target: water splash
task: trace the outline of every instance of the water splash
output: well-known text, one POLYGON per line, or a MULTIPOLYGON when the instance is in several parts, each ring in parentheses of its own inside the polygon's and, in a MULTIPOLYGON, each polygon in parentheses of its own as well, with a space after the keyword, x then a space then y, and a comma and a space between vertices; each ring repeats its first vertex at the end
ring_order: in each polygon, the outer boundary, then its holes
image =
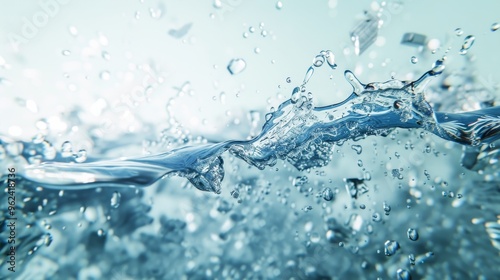
MULTIPOLYGON (((500 133, 500 107, 493 107, 476 111, 461 113, 434 112, 433 108, 424 98, 423 90, 432 77, 440 75, 444 70, 444 58, 435 62, 432 69, 415 81, 405 81, 393 80, 364 84, 350 71, 345 71, 344 76, 352 86, 354 92, 341 103, 315 108, 313 94, 306 91, 306 85, 314 73, 314 67, 320 67, 318 61, 327 61, 331 68, 336 68, 333 53, 329 51, 321 51, 320 58, 316 57, 312 66, 308 68, 302 85, 293 89, 291 98, 282 103, 275 111, 267 114, 265 123, 260 133, 251 140, 243 141, 232 140, 195 146, 183 147, 159 154, 141 157, 106 160, 88 161, 84 163, 70 163, 58 161, 63 155, 62 153, 51 162, 42 156, 40 164, 27 165, 20 171, 25 178, 49 188, 66 189, 80 189, 100 187, 121 186, 146 187, 167 176, 178 175, 186 178, 199 190, 220 193, 224 174, 222 154, 228 152, 250 164, 260 169, 275 165, 278 160, 286 160, 300 171, 327 165, 333 159, 332 147, 343 143, 347 140, 357 140, 370 136, 386 136, 396 128, 414 128, 426 130, 446 140, 473 146, 498 140, 500 133)), ((2 138, 0 144, 8 151, 10 146, 20 143, 2 138)), ((45 150, 51 143, 42 142, 45 150)))

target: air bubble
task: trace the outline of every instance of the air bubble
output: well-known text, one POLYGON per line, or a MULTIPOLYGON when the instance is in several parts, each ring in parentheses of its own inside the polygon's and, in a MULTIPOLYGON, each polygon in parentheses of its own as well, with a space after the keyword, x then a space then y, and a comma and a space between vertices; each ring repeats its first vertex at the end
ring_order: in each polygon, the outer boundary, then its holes
POLYGON ((115 191, 112 196, 110 202, 111 207, 116 208, 118 208, 120 206, 121 198, 121 193, 115 191))
POLYGON ((276 4, 276 8, 277 10, 281 10, 283 6, 283 5, 282 1, 277 1, 276 4))
POLYGON ((409 228, 407 232, 407 234, 408 238, 412 241, 417 241, 419 237, 418 231, 417 230, 413 228, 409 228))
POLYGON ((417 64, 418 62, 418 58, 416 56, 412 56, 410 60, 412 64, 417 64))
POLYGON ((384 254, 387 256, 391 256, 395 254, 399 249, 400 247, 398 242, 393 240, 387 240, 384 245, 384 254))

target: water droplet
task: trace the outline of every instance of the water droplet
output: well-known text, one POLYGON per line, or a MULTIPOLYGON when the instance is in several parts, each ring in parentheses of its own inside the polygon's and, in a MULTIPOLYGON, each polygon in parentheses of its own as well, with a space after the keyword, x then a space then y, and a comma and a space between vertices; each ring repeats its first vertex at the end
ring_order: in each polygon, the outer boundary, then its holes
POLYGON ((218 9, 222 7, 222 3, 221 0, 214 0, 213 3, 213 7, 218 9))
POLYGON ((243 33, 243 38, 248 38, 249 34, 246 32, 243 33))
POLYGON ((313 64, 315 67, 319 67, 322 66, 325 60, 324 56, 322 55, 317 55, 313 60, 313 64))
POLYGON ((97 234, 99 236, 103 236, 105 233, 103 229, 98 229, 97 234))
POLYGON ((398 280, 411 280, 411 276, 409 272, 407 270, 403 269, 398 269, 396 273, 398 275, 396 275, 398 280))
POLYGON ((63 50, 62 53, 63 54, 61 55, 68 56, 71 54, 71 51, 67 50, 63 50))
POLYGON ((235 75, 242 72, 246 67, 246 61, 241 58, 235 58, 237 59, 232 59, 229 63, 227 67, 227 69, 231 75, 235 75))
POLYGON ((261 50, 259 47, 257 47, 254 49, 254 53, 259 54, 261 50))
POLYGON ((334 195, 333 190, 332 192, 331 188, 328 187, 326 188, 322 191, 322 195, 323 199, 327 201, 331 201, 333 199, 334 195))
POLYGON ((431 74, 436 75, 440 74, 444 71, 445 67, 444 63, 444 59, 439 59, 434 62, 432 67, 431 74))
POLYGON ((407 234, 408 238, 412 241, 417 241, 419 237, 418 232, 417 230, 413 228, 409 228, 407 232, 407 234))
POLYGON ((265 30, 262 30, 261 32, 261 36, 266 37, 268 34, 269 33, 265 30))
POLYGON ((359 205, 360 209, 364 210, 366 207, 364 204, 361 204, 359 205))
POLYGON ((277 10, 281 10, 283 6, 283 3, 281 1, 277 1, 276 4, 276 8, 277 10))
POLYGON ((415 265, 415 258, 414 254, 409 254, 408 257, 409 262, 411 265, 415 265))
POLYGON ((410 60, 412 64, 417 64, 418 62, 418 58, 416 56, 412 56, 410 60))
POLYGON ((291 83, 291 78, 289 77, 287 77, 286 80, 287 83, 291 83))
POLYGON ((473 35, 469 35, 464 38, 464 41, 460 50, 460 54, 465 55, 472 46, 473 45, 475 41, 475 37, 473 35))
POLYGON ((328 64, 332 69, 336 69, 337 68, 337 64, 335 62, 335 56, 332 51, 328 50, 325 53, 326 60, 328 64))
POLYGON ((104 59, 108 61, 111 59, 111 55, 106 51, 102 51, 101 55, 103 59, 104 59))
POLYGON ((109 71, 105 70, 101 72, 99 76, 101 80, 109 80, 111 76, 109 71))
POLYGON ((490 28, 491 31, 494 32, 498 30, 499 28, 500 30, 500 23, 496 22, 497 23, 493 23, 490 28))
POLYGON ((395 254, 400 247, 398 242, 393 240, 387 240, 384 244, 384 254, 387 256, 391 256, 395 254))
POLYGON ((301 95, 300 93, 300 89, 299 87, 295 87, 292 92, 291 98, 290 99, 292 104, 293 104, 297 103, 301 95))
POLYGON ((75 160, 77 163, 81 163, 85 161, 86 161, 87 157, 87 151, 84 149, 80 149, 82 150, 79 150, 75 156, 75 160))
POLYGON ((120 205, 121 197, 121 193, 115 191, 112 196, 110 202, 111 207, 116 208, 118 208, 120 205))
POLYGON ((307 84, 310 79, 314 73, 314 69, 311 65, 311 67, 309 67, 305 75, 303 82, 303 84, 307 84))
POLYGON ((249 31, 250 33, 254 33, 255 31, 255 27, 251 26, 250 28, 249 26, 249 31))
POLYGON ((61 156, 64 157, 71 157, 73 154, 72 148, 72 144, 68 141, 63 142, 63 143, 61 147, 61 156))
POLYGON ((463 31, 461 28, 456 28, 455 31, 456 36, 460 36, 463 35, 464 32, 463 31))
POLYGON ((362 153, 362 146, 360 145, 352 145, 351 148, 352 149, 359 155, 362 153))
POLYGON ((362 160, 358 160, 357 163, 358 167, 363 167, 363 164, 362 160))

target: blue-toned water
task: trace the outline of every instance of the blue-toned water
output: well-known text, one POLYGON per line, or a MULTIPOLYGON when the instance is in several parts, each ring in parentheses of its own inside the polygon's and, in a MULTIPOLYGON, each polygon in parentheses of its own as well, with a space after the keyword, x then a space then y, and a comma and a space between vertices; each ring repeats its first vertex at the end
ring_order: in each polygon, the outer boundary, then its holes
MULTIPOLYGON (((228 151, 235 156, 260 169, 276 165, 278 159, 287 161, 300 171, 324 166, 334 159, 331 148, 348 140, 359 140, 371 135, 386 136, 395 128, 419 128, 433 133, 441 138, 462 144, 475 146, 491 143, 498 139, 500 131, 500 106, 464 113, 435 112, 424 97, 424 88, 431 78, 440 74, 444 69, 443 60, 438 60, 432 69, 415 81, 405 81, 391 80, 383 83, 375 82, 364 84, 357 79, 352 72, 347 70, 344 75, 353 88, 353 93, 344 101, 324 107, 313 107, 313 93, 307 91, 306 85, 313 74, 315 65, 308 69, 302 85, 293 89, 291 98, 280 104, 276 110, 266 115, 266 122, 258 136, 248 141, 233 140, 196 146, 181 147, 174 150, 151 156, 106 161, 100 160, 89 163, 68 163, 48 162, 27 166, 21 173, 25 178, 49 188, 66 189, 79 189, 99 187, 113 187, 126 186, 139 187, 148 186, 168 175, 173 174, 185 177, 198 189, 220 193, 224 172, 222 153, 228 151)), ((332 51, 323 51, 320 56, 323 60, 328 59, 327 53, 333 56, 332 51)), ((15 143, 6 143, 3 145, 18 145, 15 143)))
POLYGON ((498 73, 498 22, 496 4, 448 1, 274 1, 217 0, 202 3, 198 1, 137 1, 117 3, 89 0, 84 2, 49 0, 36 3, 18 3, 0 11, 0 111, 0 174, 5 193, 0 202, 1 217, 16 217, 15 230, 7 219, 0 220, 0 279, 497 279, 500 244, 499 140, 498 73), (15 195, 15 213, 6 198, 15 195), (9 261, 15 250, 15 273, 9 261), (15 193, 8 186, 15 177, 15 193), (470 11, 481 10, 481 17, 470 11))

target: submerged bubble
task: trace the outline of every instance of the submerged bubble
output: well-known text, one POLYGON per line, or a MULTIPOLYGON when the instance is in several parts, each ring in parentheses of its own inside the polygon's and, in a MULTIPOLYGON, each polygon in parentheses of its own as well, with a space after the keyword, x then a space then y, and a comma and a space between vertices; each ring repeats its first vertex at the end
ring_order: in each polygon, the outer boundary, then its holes
POLYGON ((332 192, 331 188, 328 187, 326 188, 322 191, 322 195, 323 199, 327 201, 331 201, 333 199, 334 195, 333 190, 332 192))
POLYGON ((387 256, 391 256, 395 254, 400 247, 398 242, 393 240, 387 240, 384 244, 384 254, 387 256))
POLYGON ((235 58, 230 61, 227 67, 227 69, 231 75, 235 75, 241 73, 246 67, 246 63, 244 59, 240 58, 235 58))
POLYGON ((418 240, 419 236, 419 235, 417 230, 413 228, 409 228, 407 232, 407 234, 408 238, 412 241, 414 241, 418 240))
POLYGON ((410 280, 412 279, 410 274, 407 270, 403 269, 398 269, 396 273, 397 278, 395 279, 402 280, 410 280))
POLYGON ((121 193, 116 191, 115 191, 112 196, 110 202, 111 207, 116 208, 118 208, 120 204, 121 198, 121 193))

